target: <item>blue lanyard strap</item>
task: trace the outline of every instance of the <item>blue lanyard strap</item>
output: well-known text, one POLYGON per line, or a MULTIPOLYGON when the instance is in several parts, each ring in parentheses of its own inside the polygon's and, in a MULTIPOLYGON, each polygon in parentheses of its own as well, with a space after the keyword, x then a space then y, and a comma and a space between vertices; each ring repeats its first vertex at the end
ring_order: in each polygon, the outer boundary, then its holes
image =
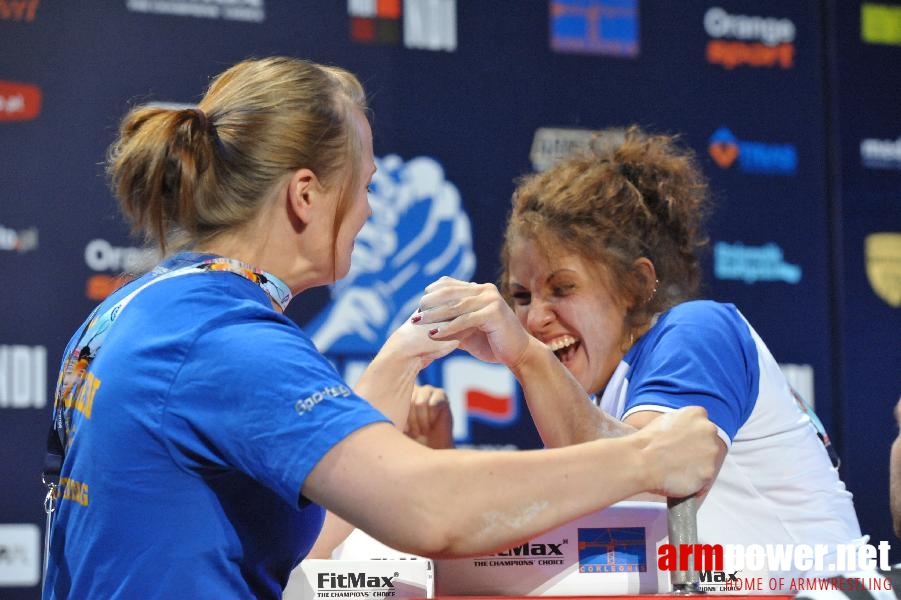
POLYGON ((54 413, 52 427, 61 447, 58 454, 63 454, 71 440, 72 425, 70 408, 76 405, 81 389, 87 382, 87 371, 107 337, 112 326, 125 307, 142 291, 151 285, 177 276, 209 272, 228 272, 236 274, 260 286, 274 302, 284 310, 292 298, 290 288, 276 276, 236 260, 221 257, 208 259, 192 265, 168 271, 161 269, 153 271, 157 275, 137 288, 99 315, 99 305, 90 316, 84 330, 74 348, 64 360, 56 387, 54 413))

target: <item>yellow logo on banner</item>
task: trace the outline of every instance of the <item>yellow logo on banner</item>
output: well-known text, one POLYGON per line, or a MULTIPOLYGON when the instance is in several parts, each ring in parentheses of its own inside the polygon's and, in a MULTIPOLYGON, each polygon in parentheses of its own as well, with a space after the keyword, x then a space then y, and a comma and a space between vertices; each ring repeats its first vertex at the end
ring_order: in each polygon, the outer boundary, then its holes
POLYGON ((865 3, 861 7, 861 37, 864 42, 872 44, 901 45, 901 6, 865 3))
POLYGON ((871 286, 876 294, 892 307, 901 307, 901 233, 889 232, 871 233, 865 240, 865 251, 866 273, 871 286))

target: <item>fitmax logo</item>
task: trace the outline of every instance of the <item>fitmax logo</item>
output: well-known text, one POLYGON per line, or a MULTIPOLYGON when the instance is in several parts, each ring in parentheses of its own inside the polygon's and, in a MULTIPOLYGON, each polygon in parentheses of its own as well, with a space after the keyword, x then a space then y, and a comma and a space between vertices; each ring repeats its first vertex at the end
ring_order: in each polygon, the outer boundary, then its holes
POLYGON ((496 556, 563 556, 563 552, 560 547, 569 541, 565 539, 558 544, 550 543, 527 543, 496 554, 496 556))
POLYGON ((380 576, 369 576, 365 572, 347 573, 326 572, 318 574, 317 581, 319 589, 350 589, 373 588, 394 588, 393 579, 399 576, 399 572, 390 577, 380 576))
POLYGON ((730 573, 723 571, 700 571, 700 583, 713 583, 726 584, 730 582, 738 582, 738 576, 741 572, 741 570, 737 570, 737 571, 730 573))
POLYGON ((726 127, 719 127, 710 138, 708 150, 710 156, 721 169, 729 169, 736 163, 741 171, 754 174, 783 175, 794 175, 797 169, 798 158, 795 146, 790 144, 774 144, 754 141, 740 140, 726 127))

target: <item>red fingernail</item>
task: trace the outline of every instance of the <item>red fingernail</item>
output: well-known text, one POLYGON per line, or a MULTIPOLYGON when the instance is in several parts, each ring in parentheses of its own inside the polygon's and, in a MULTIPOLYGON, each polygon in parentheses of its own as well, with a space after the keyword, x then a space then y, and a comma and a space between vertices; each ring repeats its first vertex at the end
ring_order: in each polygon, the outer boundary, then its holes
POLYGON ((436 335, 438 333, 438 329, 436 328, 429 331, 429 335, 432 336, 436 335))
POLYGON ((418 315, 413 316, 411 320, 412 323, 416 323, 420 321, 422 317, 423 316, 416 314, 418 315))

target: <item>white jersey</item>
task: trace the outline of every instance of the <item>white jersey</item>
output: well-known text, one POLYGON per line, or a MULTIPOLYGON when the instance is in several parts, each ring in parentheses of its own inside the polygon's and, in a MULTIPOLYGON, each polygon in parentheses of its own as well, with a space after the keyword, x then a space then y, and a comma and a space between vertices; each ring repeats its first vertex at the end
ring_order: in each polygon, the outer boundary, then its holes
POLYGON ((601 408, 619 420, 641 411, 667 412, 689 405, 703 406, 729 449, 721 469, 698 513, 698 542, 724 545, 814 544, 864 544, 851 498, 806 413, 798 405, 781 370, 763 342, 734 306, 710 301, 685 302, 664 313, 644 336, 630 349, 616 369, 599 402, 601 408))

